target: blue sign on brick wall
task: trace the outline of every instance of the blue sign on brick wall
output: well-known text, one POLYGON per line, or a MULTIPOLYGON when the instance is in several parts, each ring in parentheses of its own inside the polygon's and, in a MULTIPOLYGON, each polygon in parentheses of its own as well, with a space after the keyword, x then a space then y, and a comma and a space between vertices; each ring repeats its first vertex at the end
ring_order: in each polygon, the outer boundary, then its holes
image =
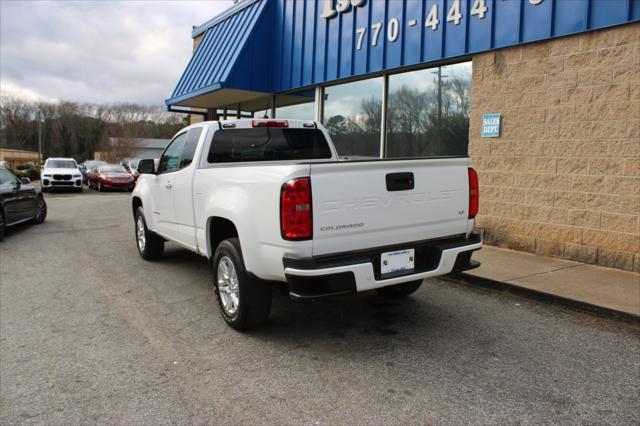
POLYGON ((500 133, 500 120, 501 118, 500 113, 494 113, 490 114, 483 114, 482 129, 481 136, 488 138, 495 138, 499 137, 500 133))

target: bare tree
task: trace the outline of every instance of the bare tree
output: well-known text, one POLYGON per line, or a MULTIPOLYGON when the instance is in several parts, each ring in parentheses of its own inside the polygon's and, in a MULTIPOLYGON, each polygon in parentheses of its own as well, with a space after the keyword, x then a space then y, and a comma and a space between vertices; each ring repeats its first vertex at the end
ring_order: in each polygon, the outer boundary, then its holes
POLYGON ((53 126, 51 138, 51 149, 50 155, 69 157, 73 156, 75 149, 74 149, 77 142, 77 134, 79 123, 79 107, 77 103, 64 101, 57 105, 56 112, 57 110, 56 119, 53 126))
POLYGON ((471 89, 470 80, 458 77, 455 77, 450 81, 448 95, 452 98, 454 106, 456 104, 456 109, 465 116, 468 117, 470 110, 471 89))
POLYGON ((374 134, 380 131, 380 127, 382 118, 382 101, 372 97, 367 100, 363 100, 361 103, 361 108, 364 114, 362 119, 363 123, 364 132, 371 134, 374 134))
POLYGON ((0 98, 0 125, 3 130, 3 137, 1 142, 3 147, 13 147, 17 149, 30 149, 28 142, 34 131, 33 121, 35 113, 35 108, 34 104, 18 97, 3 94, 0 98))
POLYGON ((80 161, 93 158, 96 150, 108 152, 112 160, 118 160, 133 154, 135 141, 140 138, 169 138, 184 126, 183 119, 186 115, 167 112, 162 106, 149 106, 126 103, 107 105, 85 104, 63 101, 55 103, 31 102, 17 97, 4 96, 0 97, 0 147, 31 150, 38 150, 38 119, 41 123, 44 158, 51 156, 71 156, 80 161), (119 143, 113 146, 109 143, 110 137, 118 138, 119 143))

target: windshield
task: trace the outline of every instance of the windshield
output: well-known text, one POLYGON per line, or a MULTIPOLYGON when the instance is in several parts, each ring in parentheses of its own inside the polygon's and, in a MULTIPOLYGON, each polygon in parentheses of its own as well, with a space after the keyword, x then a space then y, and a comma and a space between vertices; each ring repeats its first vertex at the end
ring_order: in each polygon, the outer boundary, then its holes
POLYGON ((133 159, 131 160, 130 161, 130 167, 137 169, 138 165, 140 160, 138 159, 133 159))
POLYGON ((103 166, 99 168, 99 171, 103 173, 127 173, 127 171, 122 166, 118 165, 109 165, 107 166, 103 166))
POLYGON ((79 168, 74 160, 48 160, 46 164, 45 168, 79 168))

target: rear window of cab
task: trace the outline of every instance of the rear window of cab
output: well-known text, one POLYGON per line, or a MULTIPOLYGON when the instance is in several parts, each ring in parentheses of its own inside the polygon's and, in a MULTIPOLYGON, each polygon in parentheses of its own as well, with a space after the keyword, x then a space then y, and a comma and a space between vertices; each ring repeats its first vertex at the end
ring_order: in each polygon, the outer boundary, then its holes
POLYGON ((330 159, 332 155, 327 141, 321 130, 314 129, 278 128, 265 127, 265 128, 237 129, 223 129, 215 132, 208 155, 208 163, 216 163, 299 160, 330 159))

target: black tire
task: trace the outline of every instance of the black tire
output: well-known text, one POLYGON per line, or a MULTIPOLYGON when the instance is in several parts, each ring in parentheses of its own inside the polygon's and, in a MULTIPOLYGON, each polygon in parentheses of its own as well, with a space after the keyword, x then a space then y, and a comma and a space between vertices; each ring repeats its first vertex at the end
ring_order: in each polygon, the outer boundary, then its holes
POLYGON ((139 207, 134 217, 134 227, 137 247, 141 257, 146 260, 155 260, 161 258, 163 253, 165 240, 148 229, 144 215, 144 211, 142 207, 139 207), (144 237, 144 243, 141 243, 138 237, 138 227, 142 225, 144 237))
POLYGON ((78 187, 80 188, 76 188, 76 191, 80 193, 84 192, 83 191, 83 187, 78 187))
POLYGON ((39 194, 36 201, 36 210, 34 216, 33 223, 40 224, 44 222, 46 218, 47 214, 47 205, 45 200, 43 196, 39 194))
POLYGON ((0 209, 0 241, 2 241, 4 236, 5 227, 5 223, 4 216, 3 212, 0 209))
POLYGON ((220 311, 225 321, 233 328, 237 330, 249 330, 265 322, 268 318, 271 309, 272 295, 271 285, 246 272, 238 238, 231 238, 221 242, 216 249, 212 262, 214 290, 220 311), (223 258, 230 259, 233 264, 238 279, 239 295, 236 312, 231 315, 225 310, 218 286, 218 276, 219 264, 223 258))
POLYGON ((422 283, 422 280, 408 282, 380 288, 376 290, 380 296, 387 298, 398 298, 407 296, 413 293, 419 289, 422 283))

